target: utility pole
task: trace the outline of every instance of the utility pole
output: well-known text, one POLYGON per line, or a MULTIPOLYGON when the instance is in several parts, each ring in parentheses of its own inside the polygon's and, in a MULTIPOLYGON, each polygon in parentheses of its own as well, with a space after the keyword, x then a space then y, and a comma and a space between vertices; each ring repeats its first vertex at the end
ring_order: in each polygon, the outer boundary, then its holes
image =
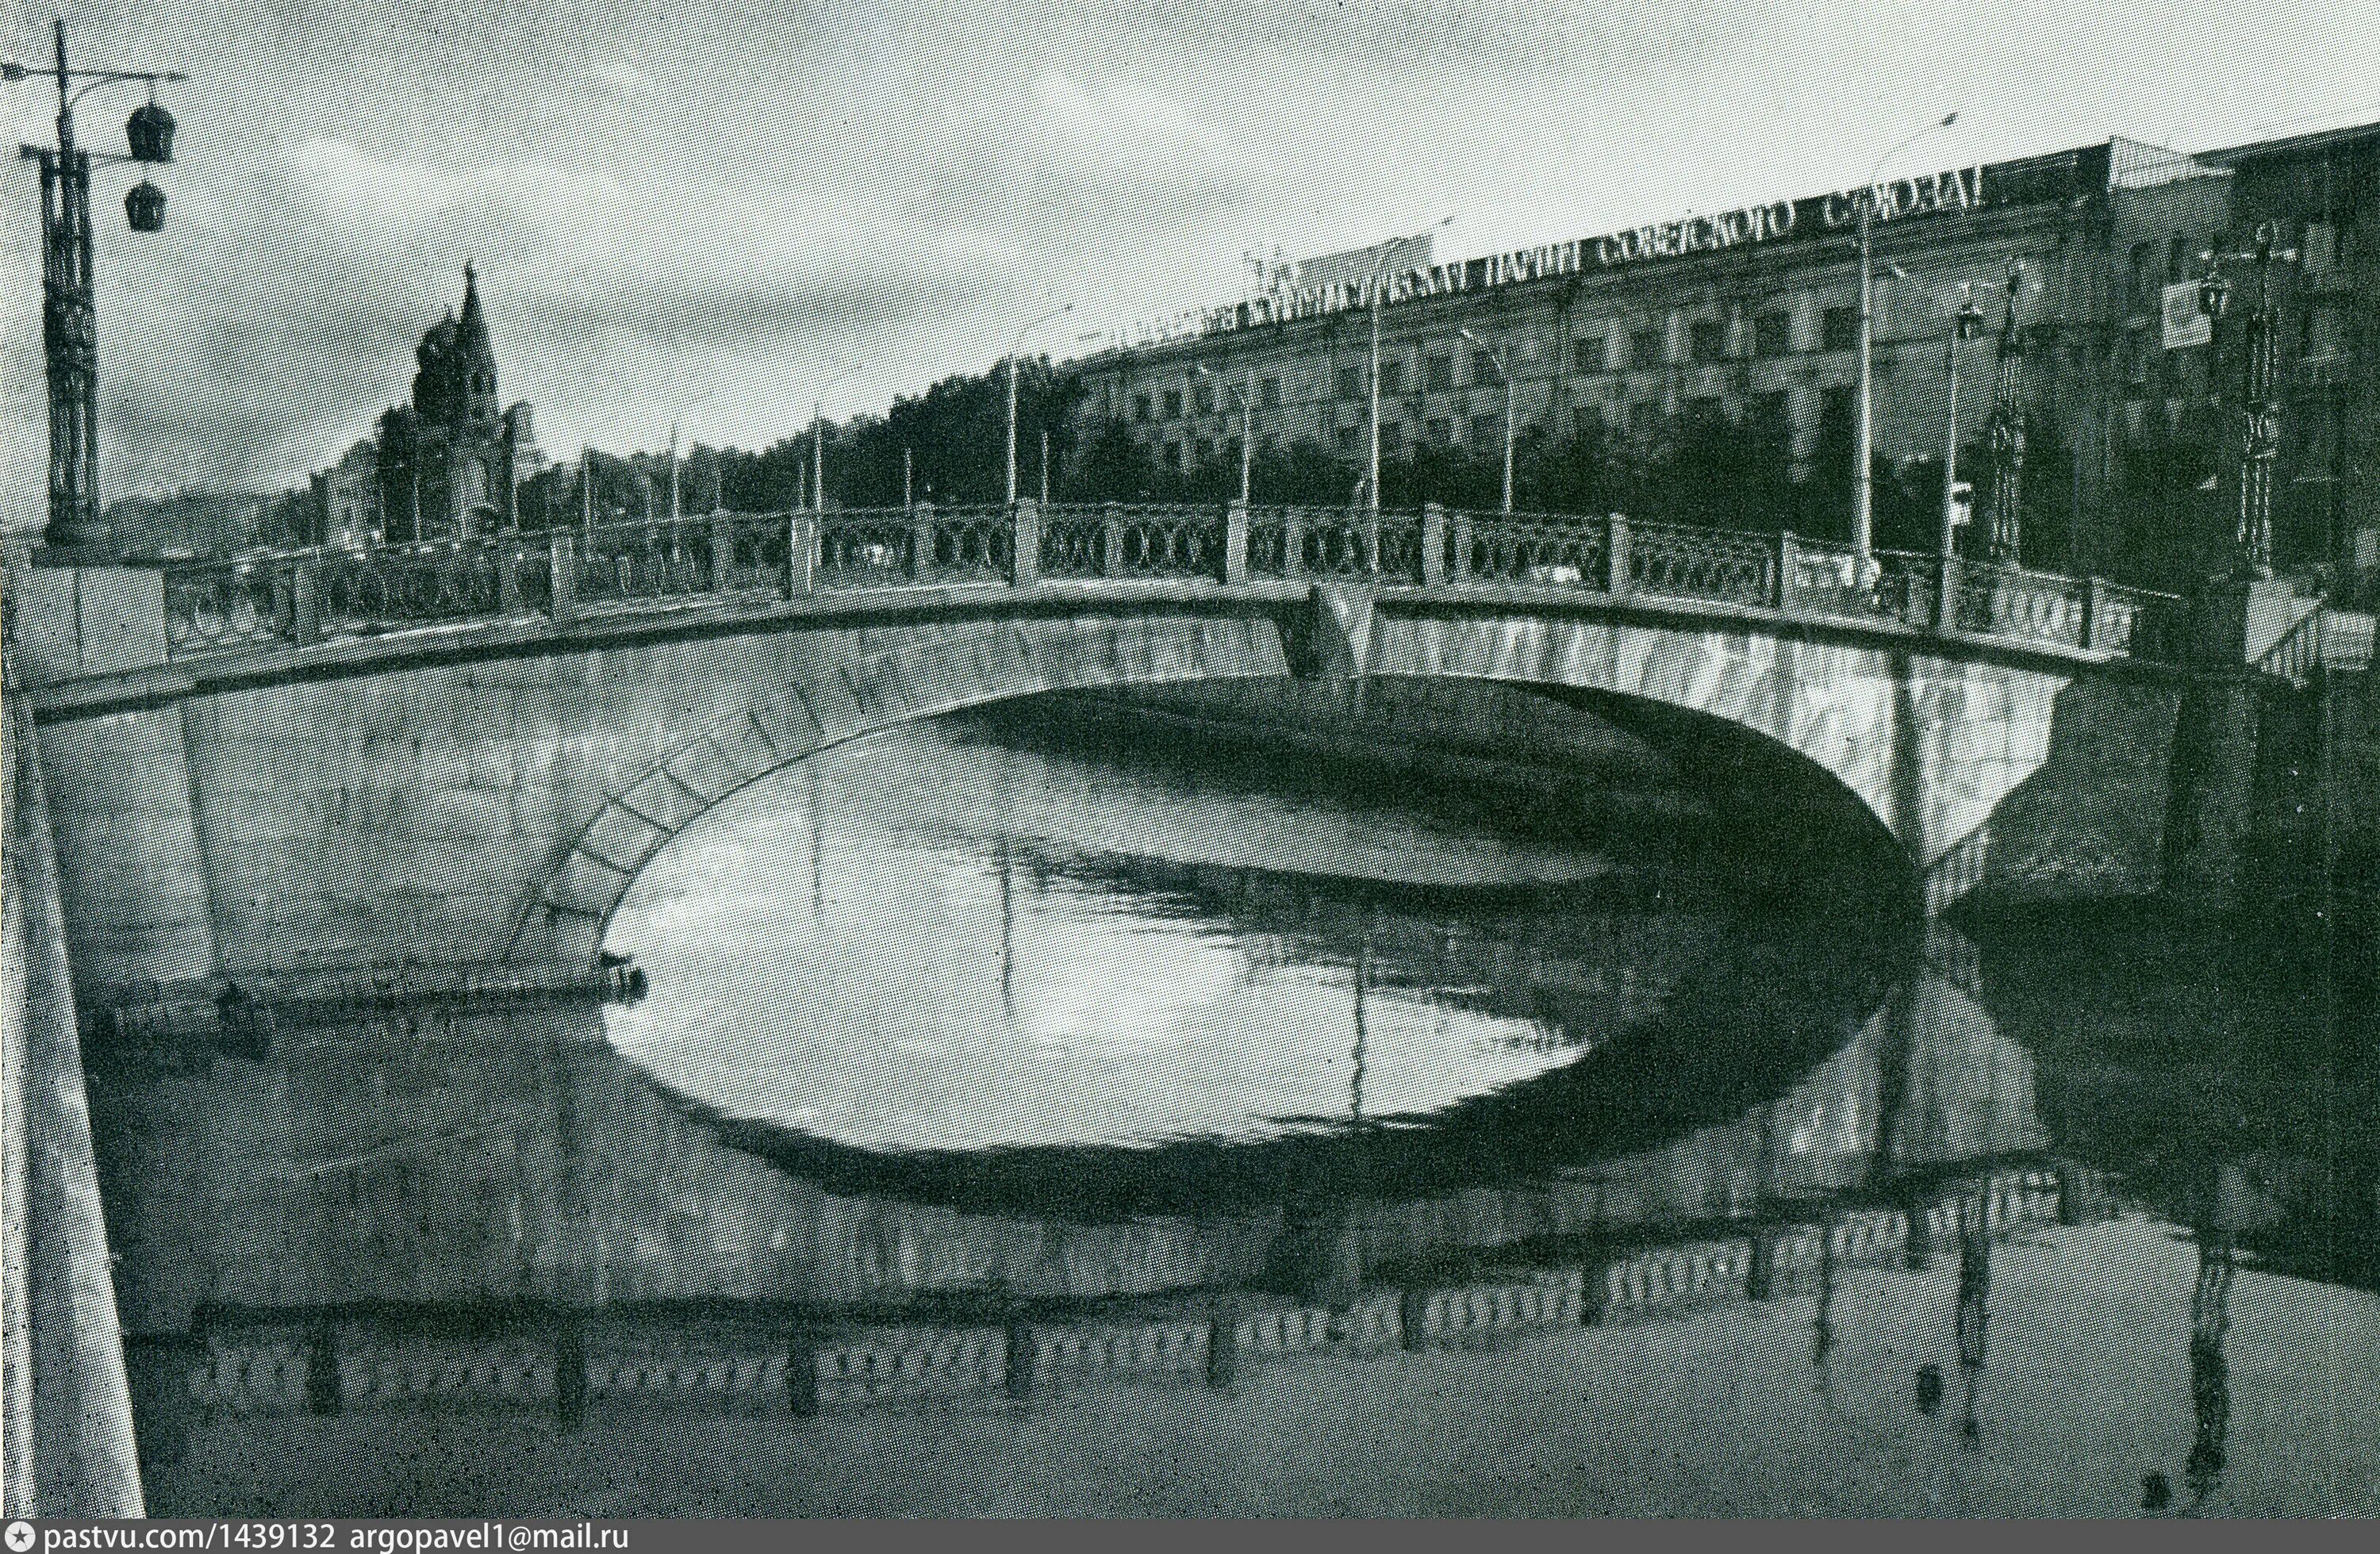
POLYGON ((1857 201, 1858 298, 1855 428, 1852 547, 1859 585, 1864 588, 1876 573, 1873 559, 1873 478, 1874 444, 1873 388, 1874 276, 1873 225, 1878 186, 1884 167, 1894 156, 1933 132, 1954 125, 1959 115, 1955 111, 1899 141, 1878 158, 1857 201))
POLYGON ((669 450, 669 484, 668 504, 669 520, 674 527, 680 518, 680 492, 677 447, 679 426, 674 421, 670 436, 669 450))
POLYGON ((1504 390, 1504 407, 1501 496, 1501 512, 1509 517, 1513 509, 1513 487, 1516 402, 1514 382, 1505 354, 1489 346, 1468 328, 1461 328, 1457 333, 1489 358, 1502 382, 1504 390))
POLYGON ((1045 509, 1049 503, 1049 433, 1046 428, 1039 432, 1039 503, 1045 509))
POLYGON ((1368 407, 1367 414, 1368 443, 1366 476, 1365 485, 1366 509, 1377 512, 1379 506, 1378 488, 1380 452, 1379 413, 1379 358, 1382 277, 1377 267, 1370 283, 1367 371, 1368 407))
POLYGON ((1013 509, 1017 499, 1017 358, 1026 339, 1036 328, 1073 310, 1075 305, 1071 302, 1036 318, 1020 329, 1006 356, 1006 464, 1005 502, 1013 509))
POLYGON ((912 450, 905 445, 903 461, 904 480, 904 507, 905 511, 914 507, 913 492, 913 467, 912 450))
POLYGON ((1958 461, 1960 431, 1958 403, 1960 345, 1980 334, 1984 317, 1973 302, 1972 284, 1962 285, 1961 305, 1953 318, 1952 333, 1946 346, 1946 369, 1948 376, 1948 410, 1944 463, 1944 484, 1938 552, 1946 560, 1953 554, 1958 520, 1958 461))

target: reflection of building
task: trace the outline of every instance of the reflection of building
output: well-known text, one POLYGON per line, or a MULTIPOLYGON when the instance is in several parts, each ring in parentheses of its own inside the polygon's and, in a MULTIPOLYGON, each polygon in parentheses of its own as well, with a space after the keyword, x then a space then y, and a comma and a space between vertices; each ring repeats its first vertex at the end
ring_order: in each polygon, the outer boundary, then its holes
MULTIPOLYGON (((2275 517, 2285 565, 2344 553, 2375 524, 2369 457, 2354 492, 2355 450, 2338 451, 2327 426, 2370 443, 2375 354, 2346 322, 2371 311, 2378 126, 2193 157, 2119 139, 2055 154, 1900 178, 1882 186, 1876 250, 1893 270, 1876 292, 1876 408, 1878 454, 1919 485, 1939 467, 1947 416, 1944 346, 1965 284, 1987 291, 2018 259, 2034 285, 2021 303, 2031 443, 2024 490, 2028 561, 2172 582, 2194 575, 2230 540, 2224 491, 2201 489, 2228 457, 2243 309, 2202 344, 2193 304, 2201 255, 2266 215, 2306 254, 2313 305, 2283 298, 2284 380, 2292 401, 2275 517)), ((1512 368, 1522 435, 1601 434, 1649 450, 1701 420, 1766 421, 1786 433, 1801 476, 1848 472, 1857 333, 1856 196, 1840 191, 1392 274, 1381 311, 1379 440, 1384 464, 1424 447, 1500 453, 1504 395, 1495 351, 1512 368)), ((1355 473, 1366 457, 1369 339, 1362 282, 1344 282, 1220 308, 1084 361, 1086 419, 1123 426, 1159 469, 1237 468, 1238 388, 1244 384, 1259 453, 1307 443, 1355 473)), ((1980 451, 1993 395, 1971 390, 1988 367, 1988 346, 1973 346, 1958 429, 1980 503, 1987 498, 1990 466, 1980 451)), ((1931 517, 1918 535, 1879 532, 1879 543, 1932 547, 1931 517)))
POLYGON ((496 361, 473 270, 466 266, 467 290, 459 318, 451 313, 426 334, 418 351, 411 407, 392 408, 382 417, 378 453, 380 501, 387 538, 395 540, 480 537, 517 526, 516 487, 542 463, 534 441, 530 408, 524 402, 500 411, 496 361))

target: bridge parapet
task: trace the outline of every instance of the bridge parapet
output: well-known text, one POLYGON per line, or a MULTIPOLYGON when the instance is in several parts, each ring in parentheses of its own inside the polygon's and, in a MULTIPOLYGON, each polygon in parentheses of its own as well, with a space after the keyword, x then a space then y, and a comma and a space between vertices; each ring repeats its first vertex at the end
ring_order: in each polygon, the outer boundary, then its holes
MULTIPOLYGON (((726 513, 451 542, 279 552, 227 561, 168 565, 111 610, 115 615, 156 611, 164 628, 144 633, 152 662, 174 662, 504 622, 696 609, 747 609, 762 601, 932 588, 1032 589, 1111 581, 1216 585, 1345 582, 1427 590, 1515 585, 1621 599, 1718 604, 1786 619, 1846 623, 2108 656, 2180 658, 2184 601, 2094 579, 1888 551, 1861 558, 1847 546, 1791 534, 1637 523, 1621 515, 1192 504, 1036 504, 914 506, 815 513, 726 513)), ((29 576, 30 614, 43 634, 88 635, 79 592, 59 609, 48 596, 80 589, 74 573, 29 576)), ((43 647, 30 657, 42 680, 132 669, 120 644, 97 660, 79 641, 43 647)))

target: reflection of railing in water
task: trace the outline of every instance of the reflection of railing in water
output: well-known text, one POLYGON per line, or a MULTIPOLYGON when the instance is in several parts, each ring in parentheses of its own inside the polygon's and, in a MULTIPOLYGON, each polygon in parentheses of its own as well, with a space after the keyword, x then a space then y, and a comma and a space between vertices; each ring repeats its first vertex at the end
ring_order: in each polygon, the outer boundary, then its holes
POLYGON ((1247 1364, 1306 1352, 1478 1347, 1559 1327, 1653 1320, 1737 1299, 1773 1300, 1806 1293, 1834 1267, 1921 1264, 1935 1251, 1957 1245, 1961 1207, 1980 1202, 1992 1234, 2104 1215, 2104 1186, 2092 1172, 2073 1168, 2005 1170, 1937 1183, 1907 1207, 1874 1205, 1797 1218, 1790 1209, 1741 1232, 1646 1245, 1446 1285, 1416 1281, 1366 1289, 1341 1305, 1302 1305, 1240 1293, 1157 1296, 1089 1318, 1022 1311, 1002 1319, 839 1321, 832 1314, 747 1307, 686 1317, 630 1311, 445 1307, 345 1314, 209 1313, 192 1335, 147 1339, 150 1406, 245 1415, 436 1407, 550 1408, 568 1423, 593 1404, 812 1412, 1003 1395, 1018 1400, 1073 1385, 1115 1380, 1235 1382, 1247 1364), (462 1336, 465 1323, 496 1331, 462 1336))
POLYGON ((175 983, 140 982, 89 988, 77 993, 85 1035, 145 1038, 237 1036, 268 1037, 277 1029, 320 1025, 397 1012, 411 1016, 479 1012, 563 999, 629 1003, 643 999, 648 986, 643 970, 623 957, 610 957, 595 967, 540 967, 502 963, 346 967, 315 971, 264 973, 175 983))
POLYGON ((856 589, 1101 580, 1240 583, 1337 577, 1419 589, 1498 583, 1685 601, 2132 656, 2164 656, 2178 599, 2102 582, 1927 555, 1871 552, 1783 533, 1640 523, 1622 516, 1221 505, 1041 504, 852 509, 830 513, 717 514, 480 540, 287 552, 168 567, 164 580, 166 634, 172 656, 526 615, 565 621, 584 613, 856 589))

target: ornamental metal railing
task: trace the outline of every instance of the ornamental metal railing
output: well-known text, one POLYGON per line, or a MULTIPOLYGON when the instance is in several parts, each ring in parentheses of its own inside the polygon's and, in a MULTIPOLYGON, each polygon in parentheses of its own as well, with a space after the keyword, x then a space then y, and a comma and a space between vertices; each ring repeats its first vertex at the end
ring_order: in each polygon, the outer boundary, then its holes
POLYGON ((164 589, 168 650, 173 658, 515 617, 565 621, 582 615, 850 591, 1147 582, 1286 585, 1321 579, 1362 580, 1390 589, 1504 588, 1698 604, 2112 655, 2172 659, 2180 642, 2180 599, 2103 581, 1921 553, 1870 552, 1789 534, 1635 522, 1622 515, 1193 504, 1043 504, 913 506, 783 514, 727 513, 503 536, 492 540, 284 552, 167 568, 164 589))

